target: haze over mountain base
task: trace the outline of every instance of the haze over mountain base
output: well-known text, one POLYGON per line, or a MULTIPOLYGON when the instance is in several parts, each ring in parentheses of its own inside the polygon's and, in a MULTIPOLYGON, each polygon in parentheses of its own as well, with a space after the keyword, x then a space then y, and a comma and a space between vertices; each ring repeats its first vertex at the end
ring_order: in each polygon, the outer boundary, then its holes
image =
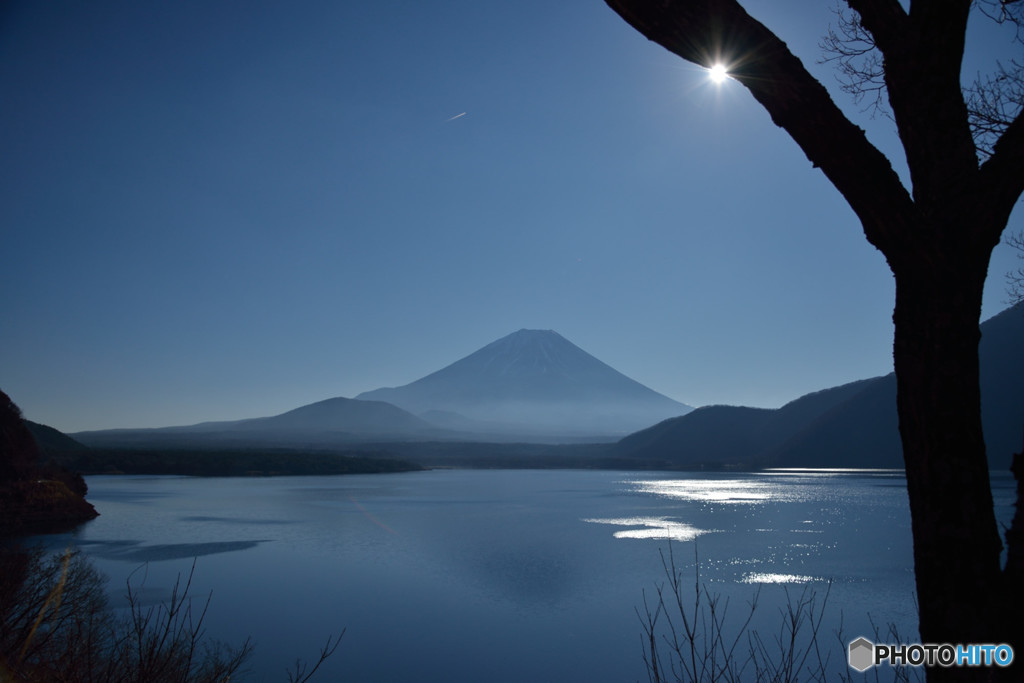
POLYGON ((140 430, 104 430, 76 434, 87 445, 122 446, 156 443, 165 446, 326 445, 370 440, 511 441, 550 442, 613 441, 635 431, 693 410, 625 376, 552 331, 519 330, 442 369, 404 386, 364 392, 354 399, 334 398, 303 406, 276 416, 228 422, 209 422, 190 426, 140 430))
MULTIPOLYGON (((895 403, 895 375, 858 381, 805 395, 776 410, 716 405, 693 410, 624 376, 551 331, 520 330, 432 374, 404 386, 366 392, 355 399, 332 398, 271 417, 147 430, 110 430, 76 433, 77 440, 95 447, 286 448, 333 450, 365 445, 425 464, 520 463, 522 467, 551 457, 581 467, 588 457, 604 466, 635 466, 647 468, 903 467, 895 403), (513 444, 585 444, 562 450, 513 444)), ((1012 454, 1021 448, 1024 408, 1024 305, 1018 305, 983 323, 980 355, 984 426, 991 468, 1006 469, 1012 454)))

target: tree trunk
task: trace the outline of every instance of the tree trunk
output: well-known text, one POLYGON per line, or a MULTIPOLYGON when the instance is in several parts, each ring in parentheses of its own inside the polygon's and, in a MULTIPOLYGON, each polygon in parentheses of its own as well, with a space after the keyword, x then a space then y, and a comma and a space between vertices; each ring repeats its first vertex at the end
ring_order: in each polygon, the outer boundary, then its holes
MULTIPOLYGON (((1008 605, 1002 604, 998 589, 1001 584, 1000 555, 1002 546, 995 519, 981 419, 978 350, 982 291, 988 264, 988 254, 973 257, 949 246, 935 245, 924 258, 914 258, 911 267, 894 266, 896 289, 894 359, 898 390, 898 412, 905 462, 914 541, 915 570, 922 642, 962 644, 1006 641, 1008 605)), ((928 681, 977 680, 996 673, 991 669, 931 668, 928 681)))
MULTIPOLYGON (((921 638, 928 643, 974 644, 1009 642, 1024 657, 1021 561, 1000 572, 1001 544, 993 508, 981 418, 978 347, 982 292, 991 254, 1024 187, 1024 114, 1017 114, 979 168, 960 81, 965 32, 971 3, 964 0, 913 3, 912 11, 896 0, 847 0, 882 57, 886 86, 913 182, 912 197, 888 160, 836 106, 827 92, 775 34, 750 16, 736 0, 606 0, 611 7, 645 36, 691 62, 707 67, 720 60, 731 64, 730 75, 743 85, 836 187, 860 219, 867 240, 885 254, 896 280, 894 361, 898 388, 898 409, 911 511, 921 638)), ((1021 679, 1022 661, 1005 672, 989 668, 930 668, 928 681, 1021 679)))

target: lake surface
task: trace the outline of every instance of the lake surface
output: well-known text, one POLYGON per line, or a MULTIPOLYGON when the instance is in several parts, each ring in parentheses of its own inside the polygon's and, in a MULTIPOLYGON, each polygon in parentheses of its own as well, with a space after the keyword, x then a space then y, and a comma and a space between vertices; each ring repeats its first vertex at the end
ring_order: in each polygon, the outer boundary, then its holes
MULTIPOLYGON (((832 633, 842 616, 846 640, 871 634, 868 615, 878 624, 896 623, 907 641, 916 638, 909 510, 902 471, 787 471, 735 474, 634 473, 601 471, 439 470, 415 473, 282 478, 88 477, 89 497, 102 516, 69 535, 44 538, 54 547, 75 543, 109 576, 113 604, 122 604, 126 579, 148 600, 166 599, 178 574, 187 575, 195 558, 194 597, 213 596, 206 622, 208 636, 235 644, 252 635, 257 648, 246 680, 280 680, 297 657, 315 660, 323 640, 347 627, 341 646, 316 680, 403 681, 648 680, 641 657, 641 626, 635 611, 665 578, 660 552, 672 545, 677 562, 691 578, 697 549, 702 582, 729 599, 736 616, 761 586, 760 605, 754 623, 767 637, 779 624, 778 607, 807 587, 823 595, 830 581, 827 642, 842 667, 844 652, 832 633)), ((1012 513, 1012 478, 994 479, 998 518, 1008 522, 1012 513)))

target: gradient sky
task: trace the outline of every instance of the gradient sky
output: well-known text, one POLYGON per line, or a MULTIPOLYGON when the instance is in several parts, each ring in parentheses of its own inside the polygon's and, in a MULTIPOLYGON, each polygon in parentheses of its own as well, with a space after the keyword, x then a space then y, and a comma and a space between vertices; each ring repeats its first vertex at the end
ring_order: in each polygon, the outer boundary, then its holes
MULTIPOLYGON (((694 406, 721 403, 773 407, 818 389, 891 371, 893 282, 887 267, 838 193, 737 83, 710 84, 705 72, 642 38, 599 0, 372 2, 230 0, 51 2, 7 1, 0 8, 0 385, 30 418, 67 431, 180 424, 271 415, 314 401, 414 381, 521 327, 553 329, 603 361, 657 391, 694 406)), ((780 35, 901 170, 902 158, 891 121, 865 113, 842 92, 817 46, 832 19, 829 3, 761 0, 744 5, 780 35)), ((980 23, 972 29, 966 75, 991 66, 993 46, 1008 46, 1004 32, 980 23)), ((983 318, 1005 307, 1004 273, 1017 266, 1016 251, 1001 245, 992 262, 983 318)), ((1024 229, 1019 209, 1009 229, 1024 229)))

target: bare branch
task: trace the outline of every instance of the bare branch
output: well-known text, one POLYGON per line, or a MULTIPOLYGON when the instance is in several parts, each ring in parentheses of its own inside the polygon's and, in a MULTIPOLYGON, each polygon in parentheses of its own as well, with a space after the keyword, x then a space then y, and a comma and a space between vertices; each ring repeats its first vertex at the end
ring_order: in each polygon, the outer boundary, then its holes
POLYGON ((834 10, 837 22, 831 27, 819 45, 824 55, 820 63, 835 63, 841 90, 852 96, 854 103, 859 104, 867 98, 868 104, 865 109, 892 118, 887 99, 882 56, 876 46, 874 37, 861 23, 859 14, 838 3, 834 10))
MULTIPOLYGON (((1007 303, 1014 305, 1024 301, 1024 266, 1022 266, 1006 274, 1006 280, 1008 300, 1007 303)), ((1024 232, 1020 232, 1009 235, 1004 238, 1004 242, 1014 248, 1018 251, 1017 257, 1024 262, 1024 232)))
POLYGON ((980 183, 985 190, 987 205, 986 210, 1000 217, 1004 226, 1024 189, 1024 111, 1018 111, 1016 118, 1007 125, 998 140, 994 143, 990 156, 981 166, 979 177, 980 183))
POLYGON ((975 0, 974 4, 982 14, 1001 25, 1009 25, 1015 27, 1016 31, 1015 40, 1019 42, 1024 42, 1024 3, 1019 0, 975 0))
POLYGON ((980 156, 985 159, 991 156, 996 143, 1024 108, 1024 64, 1012 59, 1008 66, 998 63, 996 73, 984 77, 980 76, 966 92, 970 121, 975 140, 980 156))
POLYGON ((331 635, 329 635, 324 646, 321 647, 319 658, 313 667, 307 671, 308 667, 308 663, 298 660, 296 661, 294 671, 287 672, 288 680, 291 683, 307 683, 314 675, 320 667, 337 649, 345 633, 346 629, 342 629, 341 633, 335 638, 331 635))

